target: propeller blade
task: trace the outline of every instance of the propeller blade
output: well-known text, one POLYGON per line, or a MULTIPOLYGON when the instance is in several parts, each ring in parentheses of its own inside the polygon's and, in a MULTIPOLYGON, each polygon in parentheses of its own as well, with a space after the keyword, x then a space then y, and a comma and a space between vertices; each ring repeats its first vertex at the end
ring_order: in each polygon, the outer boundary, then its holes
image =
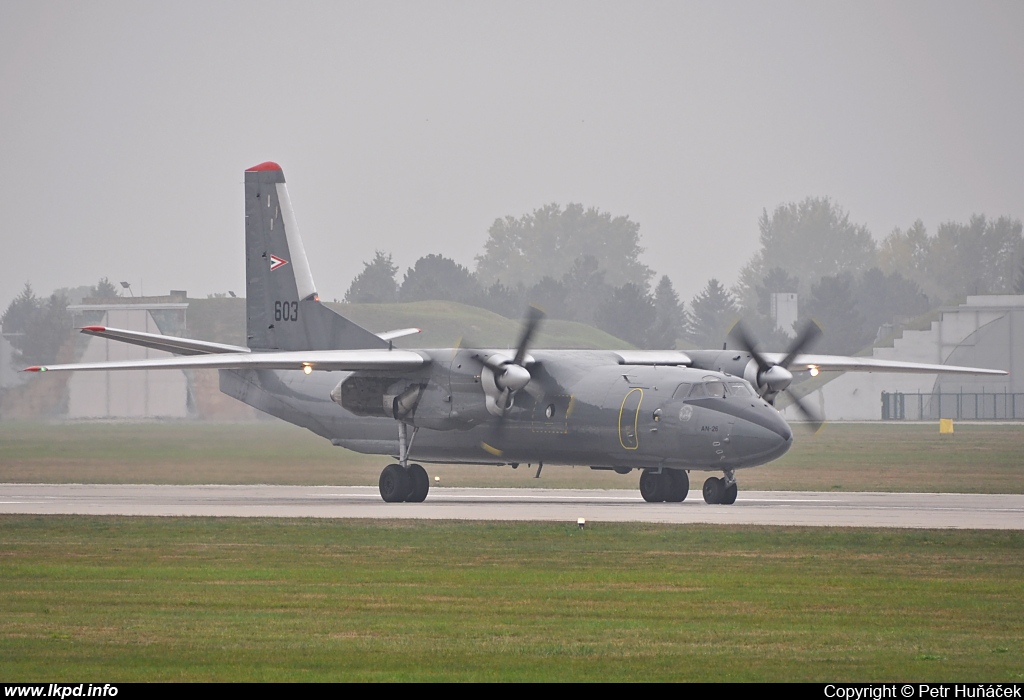
POLYGON ((808 321, 790 348, 787 354, 779 364, 784 368, 788 368, 798 354, 799 355, 806 348, 815 342, 822 335, 822 331, 818 324, 813 321, 808 321))
POLYGON ((508 408, 515 393, 523 389, 532 395, 530 390, 532 376, 524 365, 530 345, 545 314, 537 307, 531 306, 528 310, 516 347, 515 357, 510 362, 491 357, 486 359, 478 358, 479 362, 489 368, 494 374, 495 384, 502 392, 496 403, 502 412, 493 419, 490 435, 481 442, 481 448, 496 457, 502 456, 503 432, 508 408))
POLYGON ((517 346, 516 354, 513 360, 513 364, 522 366, 532 340, 540 323, 545 316, 545 312, 534 306, 530 306, 524 324, 517 346))
POLYGON ((502 414, 496 418, 492 424, 491 430, 486 440, 481 441, 481 448, 493 456, 500 457, 504 454, 500 446, 503 444, 502 437, 504 423, 506 414, 502 414))
POLYGON ((823 420, 802 398, 798 397, 792 392, 787 392, 790 398, 797 409, 813 432, 817 432, 823 424, 823 420))
POLYGON ((742 321, 738 321, 733 327, 729 334, 739 345, 740 347, 751 355, 757 364, 761 373, 768 371, 771 366, 767 361, 756 349, 756 343, 753 338, 749 333, 742 321))

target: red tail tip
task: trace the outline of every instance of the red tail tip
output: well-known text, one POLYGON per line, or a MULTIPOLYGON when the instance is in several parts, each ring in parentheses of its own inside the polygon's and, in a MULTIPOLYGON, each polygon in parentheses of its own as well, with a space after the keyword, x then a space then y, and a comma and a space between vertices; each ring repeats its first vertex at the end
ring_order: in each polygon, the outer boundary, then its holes
POLYGON ((281 166, 276 163, 271 161, 268 161, 246 169, 246 172, 263 171, 280 171, 282 170, 281 166))

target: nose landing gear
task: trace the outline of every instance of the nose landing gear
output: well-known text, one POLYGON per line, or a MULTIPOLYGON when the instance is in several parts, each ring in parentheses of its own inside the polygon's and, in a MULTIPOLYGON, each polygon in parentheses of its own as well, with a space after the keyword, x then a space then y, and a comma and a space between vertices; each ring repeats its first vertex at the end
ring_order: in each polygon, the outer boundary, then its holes
POLYGON ((706 480, 703 486, 703 497, 706 503, 713 504, 731 505, 735 503, 738 492, 738 488, 733 471, 726 471, 724 478, 711 477, 706 480))

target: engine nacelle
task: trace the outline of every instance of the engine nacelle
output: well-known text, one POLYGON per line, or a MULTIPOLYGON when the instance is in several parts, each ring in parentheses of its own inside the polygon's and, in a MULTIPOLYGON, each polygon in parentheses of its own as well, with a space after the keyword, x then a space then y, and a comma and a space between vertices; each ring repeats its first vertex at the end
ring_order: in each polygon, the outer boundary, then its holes
POLYGON ((743 378, 760 391, 762 387, 758 386, 758 366, 752 355, 742 350, 690 350, 686 351, 692 362, 691 367, 721 372, 743 378))

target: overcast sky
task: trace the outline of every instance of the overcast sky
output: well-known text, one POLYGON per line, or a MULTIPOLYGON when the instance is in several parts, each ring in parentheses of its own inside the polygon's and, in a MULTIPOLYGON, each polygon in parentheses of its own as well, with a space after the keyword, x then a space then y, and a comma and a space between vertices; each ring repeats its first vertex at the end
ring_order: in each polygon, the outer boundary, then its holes
POLYGON ((4 308, 29 280, 39 294, 108 277, 151 295, 184 288, 193 296, 244 289, 242 171, 267 159, 282 164, 321 298, 340 298, 376 248, 392 253, 403 271, 422 255, 438 252, 472 268, 495 218, 524 215, 547 203, 579 202, 639 222, 647 265, 670 277, 686 302, 714 275, 729 285, 758 245, 757 219, 763 209, 810 196, 830 196, 878 238, 921 217, 931 233, 944 220, 966 221, 973 213, 1024 217, 1024 3, 1020 2, 571 2, 53 2, 5 0, 0 5, 0 188, 3 192, 1 302, 4 308))

